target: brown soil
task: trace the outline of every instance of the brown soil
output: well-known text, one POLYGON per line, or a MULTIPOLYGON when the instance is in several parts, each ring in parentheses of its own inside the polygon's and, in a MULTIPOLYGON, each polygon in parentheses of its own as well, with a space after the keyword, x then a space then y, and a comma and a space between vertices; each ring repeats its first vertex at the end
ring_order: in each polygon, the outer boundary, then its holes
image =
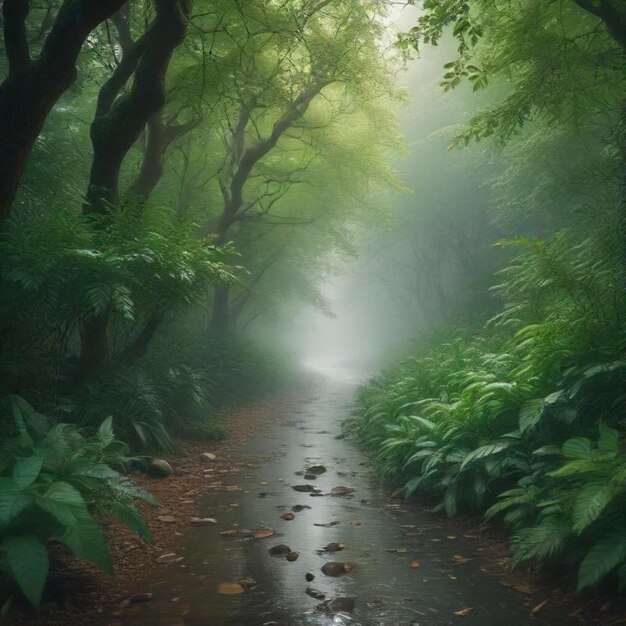
POLYGON ((110 525, 106 530, 115 573, 114 577, 104 575, 90 564, 59 551, 52 554, 50 574, 41 608, 37 613, 18 600, 11 609, 8 617, 0 618, 0 623, 15 626, 26 624, 34 626, 52 625, 75 626, 93 623, 129 598, 129 590, 136 590, 137 579, 150 579, 150 573, 161 567, 155 560, 160 556, 171 551, 193 517, 198 515, 196 500, 223 476, 248 463, 259 460, 244 457, 242 450, 246 441, 260 434, 267 426, 275 421, 277 403, 294 399, 286 394, 255 403, 253 408, 244 406, 227 412, 225 423, 228 435, 224 441, 203 443, 182 443, 180 455, 166 458, 174 470, 174 475, 164 479, 152 479, 144 475, 134 474, 132 479, 151 492, 161 506, 156 509, 147 505, 141 507, 152 532, 152 543, 147 543, 117 523, 110 525), (201 458, 202 452, 212 452, 217 458, 211 461, 201 458))

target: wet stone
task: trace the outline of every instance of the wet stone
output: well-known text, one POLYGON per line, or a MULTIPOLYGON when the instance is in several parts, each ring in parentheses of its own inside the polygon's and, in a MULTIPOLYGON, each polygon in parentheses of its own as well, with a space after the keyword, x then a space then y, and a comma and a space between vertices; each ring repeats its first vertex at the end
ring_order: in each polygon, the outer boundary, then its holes
POLYGON ((297 513, 302 511, 306 509, 310 509, 312 508, 308 505, 304 505, 296 504, 298 505, 294 505, 291 509, 294 513, 297 513))
POLYGON ((317 475, 313 474, 304 474, 303 478, 306 480, 315 480, 317 477, 317 475))
POLYGON ((160 459, 152 459, 147 465, 145 471, 150 477, 155 478, 163 478, 171 476, 173 474, 173 470, 171 466, 167 461, 160 459))
POLYGON ((314 580, 315 578, 315 576, 311 573, 306 573, 305 576, 305 580, 308 582, 310 582, 314 580))
POLYGON ((309 474, 319 475, 324 474, 327 470, 326 466, 320 465, 314 465, 306 468, 306 472, 309 474))
POLYGON ((277 544, 269 549, 269 554, 273 556, 285 556, 292 552, 291 548, 285 544, 277 544))
POLYGON ((313 598, 318 600, 322 600, 325 599, 326 595, 325 593, 316 589, 309 587, 305 590, 306 594, 313 598))
POLYGON ((313 492, 317 489, 312 485, 304 484, 306 485, 292 485, 292 489, 296 491, 305 493, 309 492, 313 492))
POLYGON ((321 566, 321 571, 327 576, 333 577, 337 577, 349 572, 353 570, 356 564, 349 562, 338 562, 330 561, 321 566))
POLYGON ((347 597, 339 597, 329 600, 317 606, 315 610, 331 613, 350 613, 354 611, 355 605, 355 598, 347 597))
POLYGON ((290 562, 294 562, 298 559, 300 555, 298 552, 292 551, 286 555, 286 560, 290 562))

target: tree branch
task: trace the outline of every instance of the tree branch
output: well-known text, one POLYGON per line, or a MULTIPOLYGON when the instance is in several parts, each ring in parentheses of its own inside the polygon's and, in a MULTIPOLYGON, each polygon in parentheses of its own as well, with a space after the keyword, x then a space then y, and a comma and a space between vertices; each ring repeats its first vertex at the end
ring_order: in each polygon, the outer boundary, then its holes
POLYGON ((13 75, 30 64, 30 53, 26 29, 26 19, 29 13, 30 5, 29 0, 4 0, 2 7, 4 38, 7 59, 9 64, 9 74, 13 75))

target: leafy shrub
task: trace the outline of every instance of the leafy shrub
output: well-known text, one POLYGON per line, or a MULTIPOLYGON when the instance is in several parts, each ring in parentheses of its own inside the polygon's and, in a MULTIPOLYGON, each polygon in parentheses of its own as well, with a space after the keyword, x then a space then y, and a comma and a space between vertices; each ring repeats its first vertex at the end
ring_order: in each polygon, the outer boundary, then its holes
MULTIPOLYGON (((90 561, 107 574, 113 572, 105 538, 100 530, 100 520, 105 518, 116 519, 144 538, 150 539, 149 529, 134 503, 136 497, 155 504, 151 495, 117 472, 128 462, 128 447, 114 437, 111 417, 104 421, 93 435, 87 435, 75 426, 61 423, 51 426, 46 417, 39 414, 22 398, 14 396, 8 399, 7 413, 13 413, 15 436, 4 439, 0 445, 0 568, 3 574, 14 580, 32 605, 39 606, 48 571, 48 551, 52 542, 60 542, 74 554, 90 561)), ((3 427, 9 427, 7 415, 3 415, 3 427)))
POLYGON ((450 516, 461 509, 504 515, 505 522, 514 529, 512 544, 516 562, 531 560, 545 565, 564 555, 580 565, 579 588, 596 583, 620 565, 626 555, 624 525, 615 513, 623 503, 622 483, 615 483, 626 462, 618 441, 623 438, 623 411, 626 401, 626 365, 623 321, 626 308, 613 253, 604 254, 591 240, 576 244, 562 234, 549 241, 515 240, 522 252, 513 264, 502 272, 503 282, 496 288, 504 301, 501 313, 476 334, 459 334, 444 342, 418 346, 419 357, 408 358, 360 390, 354 415, 345 425, 367 446, 375 450, 382 475, 402 485, 407 495, 417 492, 435 497, 450 516), (617 546, 613 553, 603 553, 609 539, 617 546), (602 423, 597 449, 591 446, 602 423))

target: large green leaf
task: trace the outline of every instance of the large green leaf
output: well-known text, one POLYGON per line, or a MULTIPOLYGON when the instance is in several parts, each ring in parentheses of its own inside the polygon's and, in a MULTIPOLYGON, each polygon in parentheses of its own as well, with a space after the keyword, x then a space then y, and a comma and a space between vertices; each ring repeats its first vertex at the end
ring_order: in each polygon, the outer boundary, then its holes
POLYGON ((579 533, 600 517, 604 509, 621 490, 621 486, 618 486, 604 482, 592 482, 584 485, 578 494, 575 501, 572 513, 573 529, 579 533))
POLYGON ((0 477, 0 526, 6 526, 9 522, 13 514, 12 512, 15 503, 21 491, 13 478, 5 477, 0 477))
POLYGON ((37 479, 42 467, 44 459, 38 456, 29 456, 31 457, 19 458, 16 462, 13 471, 13 478, 16 484, 19 488, 23 489, 31 485, 37 479))
POLYGON ((592 454, 591 443, 589 439, 581 437, 576 437, 565 442, 562 448, 562 454, 567 457, 577 459, 591 460, 592 454))
POLYGON ((0 550, 15 580, 23 593, 34 606, 39 606, 49 568, 48 554, 45 546, 40 539, 33 535, 18 535, 5 537, 0 544, 0 550))
POLYGON ((586 555, 580 566, 578 576, 578 591, 582 590, 597 583, 606 575, 626 560, 626 527, 620 531, 610 534, 594 544, 590 551, 586 555))
POLYGON ((74 554, 88 560, 107 573, 112 573, 112 565, 105 540, 96 522, 89 512, 82 496, 79 491, 69 484, 62 482, 55 482, 47 491, 42 498, 38 498, 38 504, 47 510, 66 526, 60 538, 74 554))
POLYGON ((115 437, 112 424, 113 420, 113 416, 109 416, 106 420, 103 421, 98 430, 98 438, 103 445, 105 447, 109 445, 114 441, 115 437))

